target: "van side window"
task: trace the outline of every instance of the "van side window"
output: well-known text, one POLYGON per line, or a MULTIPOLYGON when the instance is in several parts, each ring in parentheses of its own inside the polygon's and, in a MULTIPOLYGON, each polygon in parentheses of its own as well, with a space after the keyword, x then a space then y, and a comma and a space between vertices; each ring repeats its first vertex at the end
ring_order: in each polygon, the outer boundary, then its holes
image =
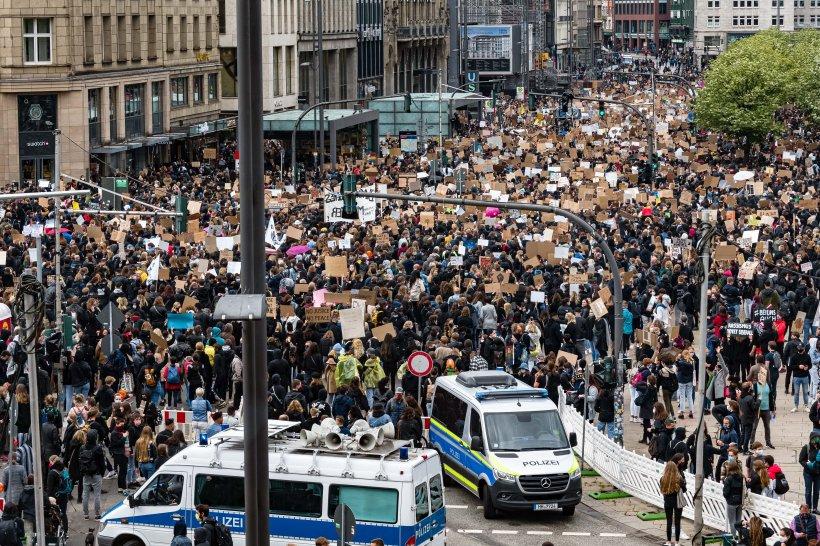
POLYGON ((474 436, 483 437, 482 429, 481 424, 481 419, 478 413, 475 409, 471 409, 470 428, 470 437, 474 436))
POLYGON ((444 501, 442 491, 442 476, 437 474, 430 479, 429 484, 430 498, 431 512, 435 512, 442 508, 444 504, 444 501))
POLYGON ((322 514, 323 490, 321 483, 309 483, 292 481, 270 480, 270 510, 272 514, 276 514, 319 518, 322 514))
POLYGON ((331 484, 329 490, 328 513, 331 518, 339 504, 344 503, 350 507, 357 521, 395 524, 398 519, 398 490, 394 489, 331 484))
POLYGON ((415 503, 416 521, 419 522, 429 515, 429 508, 427 484, 424 482, 416 486, 415 491, 415 503))
POLYGON ((453 395, 443 388, 437 388, 435 391, 432 414, 432 417, 440 422, 449 430, 460 437, 463 432, 467 408, 467 404, 453 395))
POLYGON ((244 490, 244 480, 240 477, 209 475, 196 475, 194 497, 194 505, 207 504, 210 508, 245 511, 244 490))
POLYGON ((184 478, 182 475, 174 474, 155 474, 147 488, 140 493, 138 498, 143 505, 156 506, 175 506, 180 504, 183 492, 184 478))

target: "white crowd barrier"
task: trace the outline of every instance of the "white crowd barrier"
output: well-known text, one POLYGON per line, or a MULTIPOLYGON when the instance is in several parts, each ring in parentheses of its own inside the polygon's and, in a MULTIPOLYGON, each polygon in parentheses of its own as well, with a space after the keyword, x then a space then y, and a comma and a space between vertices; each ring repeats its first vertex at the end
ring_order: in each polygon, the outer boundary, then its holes
MULTIPOLYGON (((566 405, 564 391, 560 391, 559 411, 564 422, 577 433, 578 445, 574 448, 580 459, 583 447, 586 466, 592 468, 615 487, 663 510, 663 497, 659 489, 659 481, 663 471, 663 464, 652 460, 645 455, 623 448, 582 418, 574 407, 566 405), (586 426, 585 448, 582 444, 583 426, 586 426)), ((744 508, 744 521, 754 515, 760 517, 766 526, 776 530, 782 527, 788 527, 800 508, 796 504, 749 493, 744 508)), ((722 492, 722 484, 708 479, 704 481, 703 496, 703 518, 706 525, 719 530, 726 530, 726 504, 722 492)), ((683 512, 685 518, 692 519, 694 515, 692 496, 695 489, 695 476, 686 471, 687 489, 687 505, 683 512)))

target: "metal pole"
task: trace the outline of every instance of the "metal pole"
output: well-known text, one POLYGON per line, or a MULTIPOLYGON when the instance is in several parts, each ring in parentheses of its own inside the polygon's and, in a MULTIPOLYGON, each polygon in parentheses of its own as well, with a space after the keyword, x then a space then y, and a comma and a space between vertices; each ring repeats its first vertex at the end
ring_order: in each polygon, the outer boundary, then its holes
POLYGON ((588 406, 587 401, 589 393, 589 386, 590 368, 592 364, 590 363, 585 366, 584 373, 584 401, 582 433, 581 460, 581 469, 584 470, 585 460, 585 444, 587 424, 588 414, 588 406))
MULTIPOLYGON (((31 439, 33 455, 34 474, 35 527, 37 538, 37 546, 45 546, 45 515, 43 473, 39 411, 38 370, 36 361, 35 348, 36 339, 31 335, 31 340, 26 348, 29 385, 31 420, 31 439)), ((34 296, 28 293, 24 293, 24 303, 26 311, 24 316, 25 324, 25 331, 29 333, 37 329, 36 318, 34 310, 34 296)))
MULTIPOLYGON (((59 198, 54 198, 54 205, 55 209, 54 216, 55 242, 55 322, 57 330, 62 334, 62 298, 61 275, 61 225, 60 202, 59 198)), ((64 363, 63 356, 64 351, 61 348, 59 355, 57 381, 58 392, 63 392, 61 383, 62 373, 64 363)))
POLYGON ((70 214, 86 214, 93 215, 116 216, 134 216, 157 217, 175 217, 182 216, 183 213, 159 211, 123 211, 107 210, 85 209, 78 209, 62 208, 61 211, 70 214))
POLYGON ((459 0, 447 0, 449 23, 449 35, 451 48, 448 66, 448 83, 453 86, 459 85, 459 75, 461 68, 461 54, 459 44, 460 44, 458 35, 459 31, 459 13, 458 8, 459 4, 459 0))
MULTIPOLYGON (((158 211, 167 211, 167 209, 127 196, 97 185, 86 180, 76 178, 62 173, 61 176, 65 177, 75 182, 89 186, 95 189, 115 195, 124 200, 133 202, 139 205, 158 211)), ((72 192, 63 192, 67 195, 72 195, 72 192)), ((80 193, 77 190, 74 194, 80 193)))
POLYGON ((699 313, 699 338, 697 347, 698 371, 696 401, 698 420, 698 426, 696 430, 695 477, 695 491, 693 495, 694 523, 694 531, 692 539, 692 546, 700 546, 703 529, 703 489, 704 477, 703 468, 704 446, 704 419, 706 368, 706 341, 708 306, 709 262, 712 238, 714 234, 714 228, 707 223, 698 245, 703 269, 701 283, 699 313))
POLYGON ((442 110, 442 72, 440 67, 438 73, 438 116, 439 120, 438 143, 439 159, 441 159, 443 152, 443 133, 442 110))
POLYGON ((53 132, 55 139, 55 168, 54 179, 52 182, 52 190, 56 191, 59 190, 59 184, 61 168, 61 146, 60 148, 61 141, 60 137, 61 133, 60 129, 55 129, 53 132))
POLYGON ((318 39, 318 77, 320 98, 319 103, 319 155, 320 161, 319 168, 319 172, 323 173, 324 169, 325 147, 325 132, 324 105, 323 107, 325 81, 324 66, 323 39, 323 0, 316 0, 318 17, 317 19, 318 39))
POLYGON ((73 190, 75 191, 41 192, 6 193, 4 194, 0 194, 0 201, 3 201, 34 198, 41 198, 70 197, 81 195, 86 196, 90 194, 90 190, 73 190))
MULTIPOLYGON (((242 251, 241 291, 246 294, 265 294, 265 216, 263 195, 264 159, 262 120, 263 119, 261 0, 237 0, 237 43, 239 79, 238 112, 238 137, 240 154, 240 206, 243 213, 240 218, 241 228, 240 242, 242 251)), ((246 544, 257 546, 270 543, 269 520, 269 467, 267 438, 266 361, 266 322, 262 320, 249 320, 243 322, 242 337, 242 359, 247 373, 244 409, 244 475, 246 482, 255 486, 245 488, 246 526, 246 544)))
POLYGON ((655 73, 654 68, 651 72, 652 106, 652 130, 651 132, 652 146, 650 150, 650 160, 654 166, 654 156, 655 150, 657 146, 656 139, 656 128, 657 124, 656 115, 656 94, 655 73))

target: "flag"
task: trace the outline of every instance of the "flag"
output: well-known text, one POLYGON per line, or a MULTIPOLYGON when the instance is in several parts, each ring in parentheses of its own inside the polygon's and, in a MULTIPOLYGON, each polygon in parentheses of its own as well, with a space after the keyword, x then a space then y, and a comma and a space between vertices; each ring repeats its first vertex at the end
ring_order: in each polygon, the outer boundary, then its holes
POLYGON ((150 264, 147 270, 147 276, 148 274, 147 280, 148 282, 153 281, 158 281, 159 276, 160 262, 160 258, 158 255, 150 264))

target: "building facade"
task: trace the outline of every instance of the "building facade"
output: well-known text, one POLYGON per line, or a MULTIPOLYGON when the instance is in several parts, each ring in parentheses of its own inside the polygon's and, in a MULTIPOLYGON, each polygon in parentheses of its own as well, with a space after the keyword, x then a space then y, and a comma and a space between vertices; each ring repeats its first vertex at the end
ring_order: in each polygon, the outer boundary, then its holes
POLYGON ((299 102, 304 105, 317 103, 317 95, 324 101, 337 101, 345 99, 355 99, 357 95, 357 37, 357 0, 297 0, 298 26, 299 102), (319 27, 316 23, 316 5, 318 1, 322 14, 321 20, 322 54, 321 64, 314 63, 314 52, 319 50, 318 43, 319 27), (323 89, 317 94, 318 81, 316 69, 321 69, 324 75, 323 82, 323 89))
POLYGON ((694 0, 695 5, 694 38, 696 56, 701 62, 713 58, 733 42, 761 30, 777 27, 784 31, 791 31, 806 28, 820 28, 820 0, 694 0))
POLYGON ((669 26, 670 22, 670 8, 667 0, 615 0, 613 6, 613 17, 614 21, 613 34, 613 46, 620 51, 632 51, 647 50, 655 53, 660 48, 666 47, 670 42, 669 26))
MULTIPOLYGON (((302 0, 262 0, 263 111, 269 112, 296 107, 298 90, 298 58, 297 51, 298 5, 302 0)), ((237 83, 237 33, 236 0, 218 0, 219 48, 219 55, 221 66, 220 76, 222 89, 222 111, 228 113, 238 112, 237 83)))
POLYGON ((385 94, 409 92, 437 92, 439 73, 445 82, 447 75, 447 60, 450 52, 449 43, 448 10, 446 0, 384 0, 384 78, 385 94))
POLYGON ((567 70, 570 65, 576 68, 583 67, 590 67, 593 60, 600 57, 604 34, 604 20, 605 6, 599 1, 572 2, 567 0, 555 0, 554 24, 554 43, 553 48, 555 59, 555 67, 562 72, 567 70))
POLYGON ((216 0, 96 0, 92 2, 77 0, 16 0, 0 6, 0 74, 0 145, 8 152, 0 155, 0 179, 5 183, 23 180, 55 179, 57 170, 77 177, 91 170, 137 169, 150 160, 168 158, 172 141, 186 138, 188 126, 217 118, 220 103, 216 0), (59 128, 59 168, 54 132, 59 128))
POLYGON ((374 97, 383 94, 384 56, 383 23, 384 0, 356 0, 357 15, 358 85, 359 85, 358 96, 363 97, 374 97))
POLYGON ((670 19, 669 30, 671 38, 671 42, 678 48, 693 46, 694 28, 694 10, 695 0, 670 0, 670 19))

